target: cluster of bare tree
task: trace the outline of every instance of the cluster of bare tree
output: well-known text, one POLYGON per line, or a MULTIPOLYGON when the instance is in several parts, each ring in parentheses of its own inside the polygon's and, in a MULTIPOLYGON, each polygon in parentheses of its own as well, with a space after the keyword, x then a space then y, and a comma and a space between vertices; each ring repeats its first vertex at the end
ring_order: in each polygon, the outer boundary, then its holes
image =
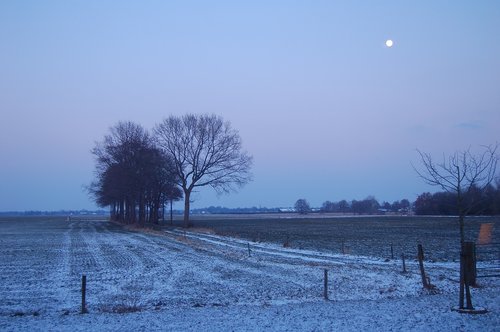
POLYGON ((159 211, 168 200, 176 200, 182 197, 182 193, 176 185, 177 181, 173 160, 156 146, 152 136, 140 125, 130 122, 120 122, 110 129, 110 134, 106 135, 102 142, 98 142, 92 152, 96 158, 96 180, 90 185, 90 191, 100 207, 111 206, 111 217, 115 220, 133 223, 157 222, 159 211))
POLYGON ((381 205, 374 196, 369 196, 363 200, 353 200, 349 202, 345 200, 342 200, 338 202, 325 201, 322 205, 320 211, 323 212, 348 213, 363 214, 375 214, 383 212, 402 212, 406 213, 410 211, 411 203, 406 199, 393 202, 392 204, 384 201, 381 205))
MULTIPOLYGON (((465 205, 469 207, 467 213, 470 215, 500 215, 500 180, 497 180, 496 185, 490 184, 482 190, 476 186, 473 187, 471 191, 466 194, 463 198, 465 205)), ((456 193, 445 192, 438 192, 433 194, 426 192, 418 196, 414 204, 414 210, 416 215, 458 215, 459 211, 457 205, 458 198, 456 193)))
POLYGON ((248 182, 251 178, 250 171, 252 159, 247 153, 242 151, 242 144, 238 132, 231 128, 229 122, 224 122, 221 117, 213 115, 197 115, 189 114, 181 117, 170 116, 155 127, 152 134, 139 125, 131 122, 121 122, 111 128, 110 133, 104 137, 103 142, 98 142, 92 152, 96 158, 96 179, 90 186, 89 190, 99 206, 103 207, 110 206, 112 217, 117 220, 142 223, 158 221, 159 211, 163 209, 166 202, 180 199, 184 195, 185 205, 184 217, 185 225, 189 226, 189 213, 192 191, 199 187, 210 186, 219 192, 227 192, 248 182))
MULTIPOLYGON (((327 201, 324 202, 319 210, 322 213, 343 213, 366 214, 378 214, 384 212, 393 212, 408 213, 411 209, 411 204, 407 199, 403 199, 400 201, 396 201, 392 203, 384 202, 381 205, 373 196, 369 196, 363 200, 351 200, 353 201, 342 200, 337 202, 327 201)), ((295 204, 295 211, 301 214, 305 214, 312 211, 308 202, 304 199, 298 199, 295 204)))

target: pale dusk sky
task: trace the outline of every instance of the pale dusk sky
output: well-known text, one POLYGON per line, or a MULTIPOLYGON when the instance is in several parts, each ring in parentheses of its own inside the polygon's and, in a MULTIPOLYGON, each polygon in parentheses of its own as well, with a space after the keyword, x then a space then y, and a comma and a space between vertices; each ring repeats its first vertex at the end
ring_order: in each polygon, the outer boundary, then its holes
POLYGON ((406 198, 412 201, 422 192, 439 190, 423 184, 412 168, 411 163, 418 164, 417 148, 440 158, 443 154, 500 142, 500 1, 341 1, 1 1, 0 6, 0 185, 0 211, 25 210, 96 209, 95 205, 82 188, 93 180, 94 162, 90 149, 119 121, 134 121, 149 129, 170 114, 215 113, 230 121, 240 133, 246 150, 254 157, 254 180, 237 193, 218 197, 208 189, 194 196, 193 208, 217 205, 232 207, 291 207, 298 198, 305 198, 315 207, 326 201, 361 199, 373 194, 380 202, 406 198), (390 49, 384 44, 388 38, 395 42, 390 49))

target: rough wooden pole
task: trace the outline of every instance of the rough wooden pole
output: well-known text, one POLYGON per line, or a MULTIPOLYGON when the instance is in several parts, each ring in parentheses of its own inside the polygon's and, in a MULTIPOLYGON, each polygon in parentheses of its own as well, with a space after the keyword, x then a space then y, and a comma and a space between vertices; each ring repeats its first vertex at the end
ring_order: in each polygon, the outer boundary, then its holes
POLYGON ((328 270, 326 269, 324 269, 324 299, 327 300, 328 300, 328 270))
POLYGON ((465 285, 465 281, 464 264, 465 266, 464 259, 464 248, 463 243, 462 243, 460 255, 460 280, 459 299, 459 309, 464 309, 464 299, 465 285))
POLYGON ((418 244, 418 258, 420 270, 423 286, 425 288, 429 288, 429 284, 426 277, 423 262, 424 259, 423 248, 421 244, 418 244))
MULTIPOLYGON (((462 245, 461 264, 464 267, 461 267, 461 271, 463 274, 463 282, 465 289, 466 309, 470 310, 474 310, 472 303, 471 295, 470 290, 470 286, 472 285, 471 280, 473 276, 474 271, 473 267, 474 253, 474 242, 464 242, 462 245)), ((462 308, 463 306, 463 290, 461 293, 462 308)))
POLYGON ((81 287, 82 297, 81 312, 82 314, 87 313, 86 304, 86 275, 82 275, 82 285, 81 287))
POLYGON ((391 259, 394 259, 394 257, 393 244, 392 241, 390 246, 391 250, 391 259))
POLYGON ((402 254, 402 259, 403 269, 403 273, 406 273, 407 272, 406 267, 405 260, 405 256, 403 252, 402 254))

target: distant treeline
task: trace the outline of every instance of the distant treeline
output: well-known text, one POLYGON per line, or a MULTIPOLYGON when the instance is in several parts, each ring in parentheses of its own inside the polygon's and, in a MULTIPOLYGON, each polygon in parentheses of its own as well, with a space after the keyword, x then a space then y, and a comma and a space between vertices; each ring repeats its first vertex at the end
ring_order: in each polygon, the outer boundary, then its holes
POLYGON ((255 207, 245 208, 230 208, 218 206, 210 206, 210 207, 191 210, 193 214, 248 214, 271 213, 277 213, 282 212, 282 209, 278 208, 255 207))
MULTIPOLYGON (((415 214, 420 215, 458 215, 457 202, 457 195, 452 193, 444 192, 439 192, 432 194, 427 192, 419 195, 413 206, 415 214)), ((481 191, 476 188, 471 191, 470 194, 464 197, 465 202, 465 206, 469 207, 465 214, 474 215, 500 215, 500 182, 497 182, 496 186, 490 185, 481 191)))
MULTIPOLYGON (((388 213, 407 214, 413 213, 419 215, 458 215, 456 194, 445 192, 432 193, 426 192, 418 196, 415 202, 411 203, 408 199, 404 199, 390 203, 386 202, 379 203, 372 195, 363 200, 342 200, 337 202, 325 201, 319 209, 310 207, 305 199, 298 200, 302 204, 296 204, 295 208, 270 208, 264 207, 232 208, 213 206, 191 210, 193 214, 248 214, 294 212, 305 213, 329 213, 352 214, 384 214, 388 213)), ((474 189, 465 199, 470 209, 466 212, 470 215, 500 215, 500 180, 494 185, 488 185, 484 191, 474 189)), ((109 211, 103 210, 78 210, 40 211, 41 210, 0 212, 0 216, 47 216, 110 215, 109 211)), ((184 210, 173 210, 174 215, 182 214, 184 210)))
MULTIPOLYGON (((379 203, 374 197, 370 196, 363 200, 353 200, 349 202, 345 200, 342 200, 338 202, 325 201, 318 212, 329 213, 343 213, 366 214, 382 214, 387 212, 408 213, 411 211, 411 204, 409 200, 405 199, 391 203, 387 202, 379 203)), ((296 208, 297 210, 297 203, 296 208)))
POLYGON ((50 211, 32 210, 27 211, 8 211, 0 212, 0 216, 62 216, 95 215, 102 215, 104 216, 109 215, 109 211, 103 210, 66 210, 50 211))
MULTIPOLYGON (((415 202, 411 203, 406 198, 392 203, 387 202, 379 203, 374 197, 370 196, 363 200, 354 200, 350 201, 342 200, 338 202, 325 201, 318 212, 365 214, 374 214, 397 213, 404 214, 413 213, 419 215, 458 215, 457 200, 457 193, 439 192, 432 194, 427 192, 419 195, 415 202)), ((500 181, 497 181, 496 185, 489 185, 483 190, 473 187, 469 194, 464 197, 464 206, 468 206, 466 214, 471 215, 500 215, 500 181)), ((308 202, 300 198, 295 205, 295 210, 300 213, 306 213, 315 212, 315 210, 310 208, 308 202)))

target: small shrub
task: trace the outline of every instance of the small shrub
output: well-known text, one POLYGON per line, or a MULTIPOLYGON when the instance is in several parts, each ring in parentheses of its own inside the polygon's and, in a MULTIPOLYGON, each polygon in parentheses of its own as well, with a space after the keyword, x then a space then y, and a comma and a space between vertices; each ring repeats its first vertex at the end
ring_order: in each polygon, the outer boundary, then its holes
POLYGON ((139 304, 139 296, 132 291, 132 294, 124 295, 118 295, 113 298, 115 303, 111 304, 104 304, 100 306, 100 311, 107 313, 115 313, 120 314, 138 312, 142 310, 141 306, 139 304))
POLYGON ((292 245, 290 245, 289 236, 287 236, 287 237, 284 243, 283 242, 283 246, 284 248, 288 248, 292 245))
POLYGON ((138 312, 142 310, 140 306, 127 304, 121 303, 123 304, 111 305, 107 305, 101 306, 100 311, 106 313, 113 313, 122 314, 129 313, 138 312))

